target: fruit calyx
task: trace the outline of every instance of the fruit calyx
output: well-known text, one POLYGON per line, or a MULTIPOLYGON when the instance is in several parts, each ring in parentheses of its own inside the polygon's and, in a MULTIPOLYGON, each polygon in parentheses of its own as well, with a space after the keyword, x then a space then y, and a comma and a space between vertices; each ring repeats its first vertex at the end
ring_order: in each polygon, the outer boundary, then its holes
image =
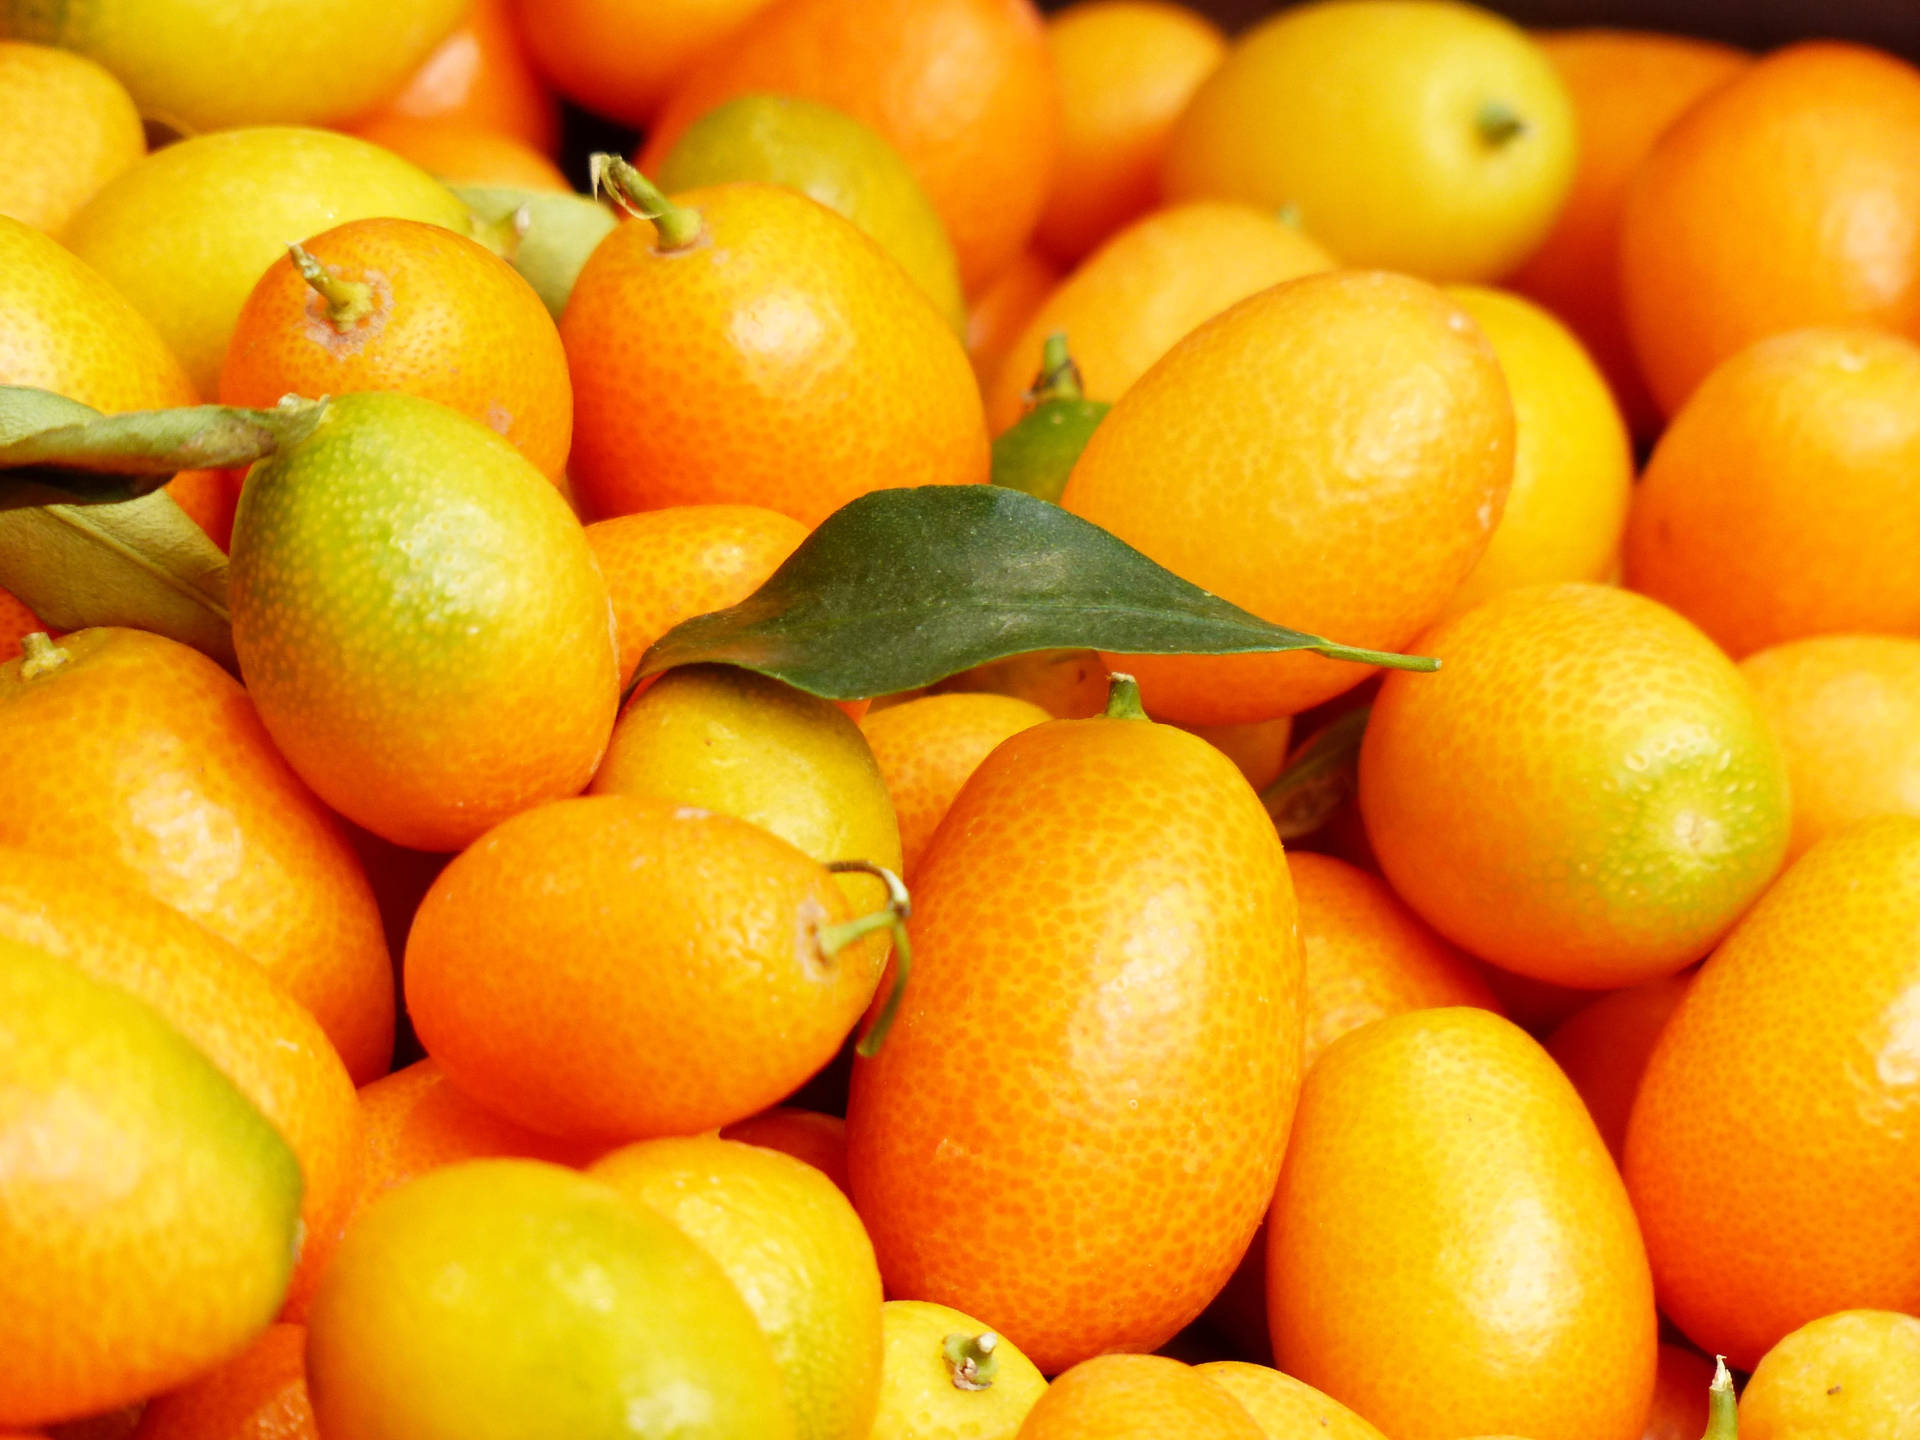
POLYGON ((951 1382, 956 1389, 972 1392, 983 1391, 991 1387, 997 1368, 998 1334, 989 1330, 974 1335, 958 1332, 945 1336, 943 1343, 943 1355, 951 1374, 951 1382))
POLYGON ((1040 368, 1025 397, 1032 408, 1050 401, 1059 400, 1077 401, 1085 398, 1083 380, 1077 364, 1070 355, 1065 331, 1054 331, 1044 341, 1040 368))
POLYGON ((1102 719, 1148 721, 1150 718, 1144 708, 1135 678, 1129 674, 1113 671, 1109 675, 1109 691, 1102 719))
POLYGON ((1507 102, 1495 99, 1483 101, 1476 114, 1475 122, 1480 138, 1489 148, 1498 149, 1524 134, 1529 128, 1527 121, 1507 102))
POLYGON ((291 261, 303 279, 325 301, 325 317, 335 330, 343 334, 351 330, 374 311, 375 305, 374 290, 367 283, 348 280, 326 266, 296 242, 288 245, 291 261))
POLYGON ((19 674, 22 680, 29 682, 42 678, 68 663, 72 656, 46 633, 35 631, 21 638, 22 663, 19 674))
POLYGON ((856 1045, 856 1054, 869 1058, 878 1053, 901 1005, 911 967, 911 951, 906 922, 911 913, 911 899, 903 881, 891 870, 868 861, 850 860, 829 862, 826 867, 832 873, 866 873, 880 880, 887 889, 888 900, 880 910, 837 924, 821 927, 816 940, 823 955, 829 958, 866 935, 883 928, 891 929, 894 949, 894 983, 867 1032, 856 1045))
POLYGON ((1715 1372, 1709 1388, 1709 1419, 1702 1440, 1737 1440, 1738 1429, 1736 1396, 1731 1376, 1723 1356, 1715 1356, 1715 1372))
POLYGON ((597 196, 604 192, 629 213, 653 223, 658 236, 657 250, 663 253, 677 252, 693 247, 705 234, 705 225, 699 211, 674 204, 635 167, 617 155, 600 151, 591 157, 591 191, 597 196))

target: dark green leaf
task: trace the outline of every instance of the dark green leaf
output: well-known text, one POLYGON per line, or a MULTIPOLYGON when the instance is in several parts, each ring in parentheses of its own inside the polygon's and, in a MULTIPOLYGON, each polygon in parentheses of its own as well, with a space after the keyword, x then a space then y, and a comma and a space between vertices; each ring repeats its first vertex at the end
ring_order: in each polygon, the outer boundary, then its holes
POLYGON ((1304 649, 1365 664, 1431 671, 1437 661, 1351 648, 1275 625, 1188 583, 1107 532, 1040 499, 995 485, 891 489, 859 497, 826 519, 753 596, 733 608, 685 621, 656 642, 643 657, 638 677, 696 661, 727 663, 768 675, 825 698, 850 699, 916 688, 990 660, 1041 649, 1077 647, 1124 653, 1246 653, 1304 649))
POLYGON ((1366 706, 1342 714, 1307 739, 1289 759, 1282 771, 1260 794, 1282 840, 1287 842, 1313 833, 1325 825, 1356 791, 1359 751, 1370 711, 1366 706))

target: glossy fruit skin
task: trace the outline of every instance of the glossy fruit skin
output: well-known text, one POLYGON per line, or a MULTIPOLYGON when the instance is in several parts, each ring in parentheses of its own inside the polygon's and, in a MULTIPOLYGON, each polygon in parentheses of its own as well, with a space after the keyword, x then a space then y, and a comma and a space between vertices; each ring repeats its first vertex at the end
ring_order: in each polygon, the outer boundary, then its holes
POLYGON ((1664 130, 1697 99, 1740 73, 1753 57, 1730 46, 1687 36, 1617 28, 1540 31, 1534 38, 1565 84, 1575 109, 1579 142, 1573 184, 1547 237, 1505 284, 1551 310, 1575 332, 1607 379, 1634 436, 1656 435, 1662 417, 1639 372, 1626 327, 1618 262, 1622 215, 1633 176, 1664 130))
POLYGON ((721 1265, 770 1340, 800 1440, 868 1440, 878 1400, 882 1359, 881 1282, 871 1244, 846 1195, 818 1170, 790 1156, 709 1135, 654 1140, 622 1148, 596 1161, 588 1174, 673 1223, 721 1265))
POLYGON ((902 266, 957 332, 964 327, 965 311, 955 256, 939 216, 898 152, 869 127, 827 104, 783 95, 741 95, 698 117, 660 161, 653 179, 662 190, 673 193, 729 182, 746 181, 789 186, 848 218, 902 266))
POLYGON ((720 1267, 667 1221, 588 1177, 532 1160, 474 1160, 438 1171, 382 1198, 351 1231, 314 1304, 306 1355, 313 1406, 327 1440, 364 1440, 403 1435, 419 1440, 445 1440, 539 1431, 588 1439, 711 1440, 748 1436, 793 1440, 794 1430, 767 1342, 720 1267))
POLYGON ((277 1323, 264 1330, 247 1350, 222 1366, 146 1404, 131 1440, 319 1440, 305 1381, 305 1327, 277 1323))
POLYGON ((1014 1440, 1026 1415, 1048 1387, 1044 1377, 1006 1337, 997 1337, 996 1372, 987 1388, 968 1391, 953 1384, 954 1371, 943 1350, 949 1335, 977 1337, 991 1328, 962 1312, 930 1302, 891 1299, 882 1305, 883 1363, 879 1404, 871 1440, 1014 1440))
POLYGON ((350 132, 404 158, 450 185, 485 187, 515 187, 537 192, 573 194, 572 184, 554 160, 517 137, 454 122, 387 114, 355 123, 350 132))
POLYGON ((68 50, 0 39, 0 177, 0 213, 55 235, 98 188, 145 153, 145 138, 138 111, 122 85, 102 66, 68 50))
POLYGON ((1920 485, 1920 345, 1901 337, 1851 327, 1801 330, 1765 338, 1725 360, 1700 383, 1662 437, 1635 492, 1623 552, 1625 582, 1688 615, 1736 659, 1784 641, 1835 633, 1920 634, 1920 485))
POLYGON ((558 101, 535 70, 522 45, 511 0, 474 0, 455 29, 427 56, 401 86, 361 119, 392 115, 441 120, 512 136, 544 154, 553 153, 559 140, 560 120, 558 101))
POLYGON ((1272 1212, 1268 1278, 1269 1310, 1278 1364, 1405 1440, 1439 1440, 1506 1429, 1547 1440, 1637 1440, 1655 1377, 1656 1323, 1647 1263, 1624 1187, 1577 1094, 1541 1048, 1510 1022, 1477 1008, 1423 1010, 1379 1020, 1337 1041, 1309 1073, 1272 1212), (1512 1268, 1525 1256, 1525 1282, 1512 1268))
POLYGON ((340 813, 395 843, 428 850, 456 850, 508 815, 584 788, 604 750, 618 700, 611 604, 577 520, 555 490, 504 439, 462 414, 407 394, 367 392, 337 397, 314 435, 251 470, 236 518, 230 601, 241 670, 269 732, 297 771, 340 813))
POLYGON ((144 1003, 33 946, 0 940, 0 1136, 9 1155, 0 1232, 0 1347, 9 1359, 0 1377, 0 1424, 22 1427, 101 1413, 178 1384, 240 1350, 280 1306, 294 1258, 301 1184, 297 1159, 268 1122, 206 1058, 144 1003))
POLYGON ((1674 973, 1704 955, 1772 879, 1785 855, 1789 808, 1785 758, 1732 662, 1681 616, 1646 598, 1600 585, 1566 584, 1509 591, 1421 636, 1419 643, 1443 662, 1436 675, 1389 675, 1375 700, 1360 759, 1360 808, 1384 873, 1404 900, 1444 935, 1483 960, 1557 984, 1602 990, 1674 973))
POLYGON ((1714 366, 1763 337, 1809 326, 1863 324, 1913 334, 1920 318, 1920 70, 1884 52, 1831 41, 1810 41, 1776 50, 1706 96, 1664 132, 1634 176, 1621 224, 1619 260, 1627 327, 1643 373, 1663 413, 1672 417, 1714 366))
POLYGON ((1920 639, 1905 636, 1831 635, 1790 642, 1751 654, 1741 664, 1742 672, 1779 737, 1787 758, 1794 809, 1788 860, 1796 858, 1825 835, 1850 822, 1885 813, 1920 814, 1920 639))
POLYGON ((642 11, 615 0, 513 0, 516 17, 530 53, 545 79, 570 99, 596 113, 636 127, 651 126, 656 112, 690 66, 727 42, 758 11, 765 8, 767 0, 654 0, 642 11))
POLYGON ((1601 995, 1552 1028, 1543 1043, 1579 1092, 1617 1164, 1623 1159, 1628 1120, 1647 1064, 1661 1034, 1692 983, 1693 972, 1684 972, 1601 995))
POLYGON ((1628 1129, 1624 1171, 1644 1230, 1663 1310, 1686 1334, 1748 1370, 1787 1332, 1835 1309, 1874 1307, 1910 1312, 1920 1305, 1920 1164, 1905 1113, 1919 1083, 1908 1060, 1915 1032, 1908 998, 1920 974, 1920 819, 1895 815, 1857 823, 1816 844, 1773 885, 1714 953, 1664 1031, 1644 1076, 1628 1129))
POLYGON ((1047 336, 1064 331, 1088 399, 1115 402, 1174 345, 1202 324, 1242 300, 1283 281, 1334 268, 1333 258, 1313 238, 1268 212, 1235 202, 1199 201, 1158 208, 1120 230, 1083 261, 1039 306, 999 363, 985 391, 989 428, 998 436, 1012 427, 1026 408, 1024 397, 1040 368, 1047 336))
POLYGON ((100 628, 69 634, 58 643, 67 663, 31 679, 17 660, 0 667, 0 843, 93 867, 106 879, 143 891, 209 928, 256 961, 285 992, 313 1012, 357 1083, 384 1072, 391 1057, 394 1019, 393 980, 378 911, 367 879, 335 819, 278 754, 248 693, 214 662, 185 645, 142 631, 100 628))
POLYGON ((948 1304, 991 1321, 1049 1374, 1106 1350, 1155 1348, 1195 1317, 1232 1271, 1269 1196, 1299 1079, 1300 973, 1292 894, 1271 822, 1231 762, 1196 737, 1142 720, 1102 719, 1042 724, 1009 738, 972 774, 918 868, 913 914, 914 977, 881 1053, 856 1061, 848 1120, 850 1178, 892 1295, 948 1304), (1206 1134, 1204 1168, 1192 1161, 1196 1125, 1206 1134))
POLYGON ((851 223, 809 199, 774 186, 740 183, 674 197, 701 214, 705 237, 684 251, 661 251, 646 221, 619 226, 592 254, 577 279, 559 328, 574 372, 576 423, 570 472, 584 511, 597 519, 671 505, 726 503, 765 505, 812 527, 846 501, 883 486, 984 481, 989 457, 976 384, 954 333, 910 278, 851 223))
POLYGON ((640 166, 650 170, 692 121, 733 96, 751 93, 789 94, 830 104, 873 128, 902 154, 938 211, 953 243, 964 289, 973 293, 1019 253, 1036 224, 1054 171, 1058 129, 1057 100, 1041 19, 1029 0, 773 0, 725 46, 712 51, 680 80, 650 133, 640 166))
POLYGON ((1226 52, 1226 41, 1215 23, 1185 6, 1160 0, 1081 0, 1048 17, 1047 36, 1060 91, 1062 118, 1060 161, 1034 236, 1036 246, 1065 265, 1076 263, 1110 235, 1154 205, 1159 198, 1159 170, 1168 135, 1198 85, 1212 72, 1226 52))
POLYGON ((969 299, 966 345, 969 357, 982 384, 990 381, 1009 347, 1015 342, 1040 304, 1062 280, 1064 274, 1052 261, 1027 250, 1009 262, 996 276, 969 299))
POLYGON ((1018 1433, 1019 1440, 1151 1440, 1176 1434, 1186 1440, 1262 1440, 1263 1431, 1236 1399, 1180 1362, 1156 1355, 1106 1354, 1085 1360, 1057 1378, 1032 1409, 1018 1433))
POLYGON ((1920 1426, 1920 1317, 1890 1311, 1854 1309, 1833 1313, 1809 1322, 1778 1342, 1759 1363, 1742 1394, 1739 1411, 1740 1434, 1750 1440, 1790 1440, 1797 1436, 1820 1435, 1839 1440, 1897 1440, 1920 1426))
POLYGON ((1508 21, 1476 6, 1425 0, 1324 0, 1277 14, 1245 32, 1187 106, 1168 143, 1161 181, 1168 199, 1230 198, 1274 209, 1291 203, 1307 228, 1348 265, 1403 271, 1437 280, 1493 280, 1510 270, 1544 237, 1573 178, 1576 150, 1572 104, 1551 65, 1527 36, 1508 21), (1504 105, 1524 127, 1495 145, 1481 134, 1481 114, 1488 104, 1504 105))
POLYGON ((1714 1363, 1690 1348, 1664 1341, 1660 1344, 1655 1390, 1640 1440, 1700 1440, 1710 1420, 1708 1391, 1714 1374, 1714 1363))
POLYGON ((829 1178, 844 1193, 851 1193, 846 1168, 846 1131, 844 1117, 790 1106, 778 1106, 721 1128, 721 1138, 775 1150, 811 1165, 829 1178))
POLYGON ((438 226, 409 220, 371 219, 337 227, 304 241, 305 251, 341 281, 371 287, 371 311, 343 331, 329 319, 326 301, 301 277, 290 258, 276 260, 254 286, 237 320, 220 377, 219 398, 222 404, 269 408, 283 395, 332 396, 363 390, 401 391, 456 408, 502 435, 548 478, 558 481, 565 469, 571 434, 572 396, 564 348, 539 296, 508 264, 473 241, 438 226))
MULTIPOLYGON (((1359 646, 1395 648, 1414 640, 1477 560, 1499 520, 1512 471, 1513 413, 1498 360, 1471 320, 1441 293, 1417 280, 1379 272, 1343 271, 1303 277, 1244 300, 1182 340, 1127 392, 1097 430, 1067 484, 1062 507, 1113 532, 1188 580, 1278 623, 1359 646)), ((1360 683, 1366 668, 1303 653, 1217 657, 1128 657, 1109 664, 1137 675, 1149 714, 1180 724, 1242 723, 1298 712, 1360 683)))
POLYGON ((285 254, 285 245, 351 220, 383 215, 420 220, 463 232, 468 212, 445 188, 419 168, 363 140, 326 131, 283 126, 262 126, 198 135, 146 156, 102 189, 71 221, 60 239, 144 313, 178 357, 199 393, 213 395, 236 317, 261 272, 285 254))
POLYGON ((1232 1361, 1219 1361, 1197 1365, 1194 1370, 1241 1402, 1268 1440, 1385 1440, 1376 1428, 1343 1405, 1293 1377, 1263 1365, 1232 1361))
POLYGON ((817 931, 852 916, 837 879, 786 842, 743 820, 672 803, 605 795, 555 802, 507 820, 451 862, 424 900, 408 940, 406 973, 407 1004, 425 1046, 467 1094, 523 1125, 552 1134, 613 1142, 691 1133, 741 1120, 784 1098, 833 1056, 875 991, 883 950, 862 943, 823 958, 817 931))

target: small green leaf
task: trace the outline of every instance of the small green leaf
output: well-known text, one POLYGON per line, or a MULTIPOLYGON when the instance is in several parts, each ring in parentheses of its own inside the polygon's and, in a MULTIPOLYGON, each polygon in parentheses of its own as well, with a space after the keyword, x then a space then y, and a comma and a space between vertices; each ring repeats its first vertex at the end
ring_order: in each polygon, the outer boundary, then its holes
POLYGON ((1288 760, 1280 774, 1260 794, 1283 842, 1311 835, 1327 823, 1357 789, 1358 754, 1371 708, 1363 706, 1339 716, 1309 737, 1288 760))
POLYGON ((719 661, 768 675, 827 699, 851 699, 913 689, 990 660, 1041 649, 1095 648, 1111 652, 1231 654, 1309 649, 1333 658, 1403 669, 1434 670, 1438 661, 1353 648, 1275 625, 1190 584, 1107 532, 1045 501, 996 485, 887 489, 858 498, 828 517, 754 594, 737 606, 685 621, 655 642, 642 659, 636 680, 682 664, 719 661))

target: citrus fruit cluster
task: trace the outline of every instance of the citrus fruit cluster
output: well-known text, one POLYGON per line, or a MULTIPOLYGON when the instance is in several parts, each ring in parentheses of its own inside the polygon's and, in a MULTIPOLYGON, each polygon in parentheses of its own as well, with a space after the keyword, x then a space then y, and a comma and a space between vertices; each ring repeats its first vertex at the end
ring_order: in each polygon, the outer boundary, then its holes
POLYGON ((1913 1440, 1920 1435, 1920 69, 1867 45, 1810 38, 1764 54, 1648 31, 1530 31, 1461 0, 1310 0, 1234 34, 1165 0, 461 0, 0 0, 0 1440, 1913 1440))

